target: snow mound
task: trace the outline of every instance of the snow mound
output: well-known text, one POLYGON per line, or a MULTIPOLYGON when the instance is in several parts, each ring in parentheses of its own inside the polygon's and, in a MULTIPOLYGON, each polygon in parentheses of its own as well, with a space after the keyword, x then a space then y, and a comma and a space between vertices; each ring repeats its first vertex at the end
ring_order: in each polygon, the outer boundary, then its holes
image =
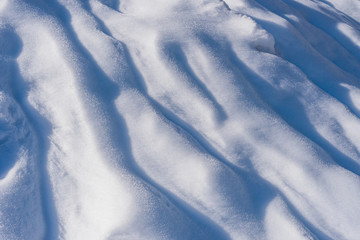
POLYGON ((360 69, 360 6, 357 0, 225 0, 87 0, 0 0, 0 239, 180 239, 360 239, 360 69))

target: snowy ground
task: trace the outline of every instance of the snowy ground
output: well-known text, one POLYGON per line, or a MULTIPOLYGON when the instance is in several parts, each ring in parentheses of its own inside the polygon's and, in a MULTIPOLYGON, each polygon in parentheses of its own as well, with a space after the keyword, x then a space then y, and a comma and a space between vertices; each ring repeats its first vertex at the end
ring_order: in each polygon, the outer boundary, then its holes
POLYGON ((64 239, 68 240, 163 239, 349 239, 360 240, 360 0, 75 0, 0 0, 0 240, 64 239))

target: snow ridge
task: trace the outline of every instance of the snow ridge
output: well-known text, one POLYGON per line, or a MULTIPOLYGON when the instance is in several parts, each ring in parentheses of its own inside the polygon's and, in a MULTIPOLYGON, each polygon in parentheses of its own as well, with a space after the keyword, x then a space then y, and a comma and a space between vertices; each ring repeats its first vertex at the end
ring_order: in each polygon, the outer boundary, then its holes
POLYGON ((360 4, 355 0, 334 1, 290 0, 83 0, 0 0, 0 239, 256 239, 359 239, 360 211, 360 72, 360 10, 360 4))

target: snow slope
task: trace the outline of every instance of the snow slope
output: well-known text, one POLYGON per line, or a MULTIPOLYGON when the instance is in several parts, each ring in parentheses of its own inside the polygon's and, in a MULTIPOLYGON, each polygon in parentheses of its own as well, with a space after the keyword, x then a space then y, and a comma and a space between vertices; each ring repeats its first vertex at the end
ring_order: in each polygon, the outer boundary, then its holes
POLYGON ((71 240, 96 239, 281 239, 360 239, 360 2, 356 0, 87 0, 0 0, 0 239, 67 239, 71 240))

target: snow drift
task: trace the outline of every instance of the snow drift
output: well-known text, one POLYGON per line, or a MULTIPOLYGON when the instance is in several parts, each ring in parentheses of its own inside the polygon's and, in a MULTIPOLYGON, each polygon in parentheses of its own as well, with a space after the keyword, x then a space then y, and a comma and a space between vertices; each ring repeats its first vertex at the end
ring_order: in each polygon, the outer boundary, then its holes
POLYGON ((0 0, 0 239, 228 239, 360 239, 360 3, 355 0, 334 1, 286 0, 83 0, 0 0))

